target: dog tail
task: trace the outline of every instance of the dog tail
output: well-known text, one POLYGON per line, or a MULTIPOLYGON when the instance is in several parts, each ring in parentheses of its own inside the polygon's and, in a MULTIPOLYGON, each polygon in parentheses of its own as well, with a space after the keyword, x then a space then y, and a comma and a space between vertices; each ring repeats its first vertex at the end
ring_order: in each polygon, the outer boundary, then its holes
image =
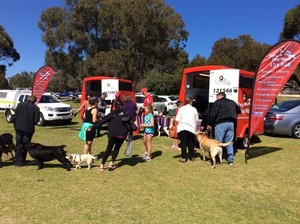
POLYGON ((218 146, 224 147, 229 145, 234 143, 232 142, 229 142, 225 143, 219 143, 218 146))

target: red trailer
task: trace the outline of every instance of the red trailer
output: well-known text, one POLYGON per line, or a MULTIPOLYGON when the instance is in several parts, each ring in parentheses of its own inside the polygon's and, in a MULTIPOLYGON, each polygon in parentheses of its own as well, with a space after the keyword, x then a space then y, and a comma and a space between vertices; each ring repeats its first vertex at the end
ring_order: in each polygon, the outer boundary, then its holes
MULTIPOLYGON (((245 148, 248 137, 248 130, 251 98, 254 73, 248 71, 236 69, 224 66, 211 65, 209 66, 198 66, 184 69, 179 96, 179 100, 184 101, 185 96, 191 96, 194 100, 194 105, 197 109, 200 117, 205 125, 205 121, 209 115, 209 111, 216 99, 216 94, 220 92, 225 92, 227 97, 228 98, 234 100, 241 108, 242 113, 238 115, 236 134, 237 140, 241 142, 245 148)), ((256 130, 256 134, 261 134, 264 132, 263 125, 263 121, 256 130)))
MULTIPOLYGON (((84 78, 82 88, 82 92, 81 103, 86 100, 86 95, 91 93, 93 97, 94 96, 100 97, 102 92, 106 92, 107 93, 106 104, 111 105, 113 99, 115 99, 115 93, 119 91, 122 100, 124 95, 130 95, 133 102, 136 102, 135 94, 133 86, 131 80, 121 79, 116 77, 102 76, 92 76, 94 77, 90 77, 84 78)), ((106 112, 107 115, 110 112, 109 107, 106 112)))

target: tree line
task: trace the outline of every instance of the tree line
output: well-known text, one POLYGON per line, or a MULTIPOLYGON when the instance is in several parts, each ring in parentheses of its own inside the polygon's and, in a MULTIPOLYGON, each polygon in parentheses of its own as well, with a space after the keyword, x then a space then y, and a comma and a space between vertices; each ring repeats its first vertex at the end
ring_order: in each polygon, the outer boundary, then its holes
MULTIPOLYGON (((48 87, 48 91, 80 90, 82 81, 84 77, 100 75, 113 76, 132 80, 134 85, 137 90, 146 85, 150 91, 167 94, 178 93, 183 69, 187 67, 214 64, 218 64, 255 72, 263 55, 272 46, 256 42, 250 35, 244 34, 234 38, 222 38, 214 43, 211 54, 208 58, 197 55, 189 62, 188 53, 184 50, 189 34, 181 17, 173 8, 165 4, 165 0, 89 0, 85 1, 71 0, 65 0, 64 8, 56 7, 45 9, 41 14, 38 25, 43 33, 42 40, 47 47, 45 54, 45 64, 52 66, 57 71, 48 87)), ((5 76, 6 65, 11 66, 21 58, 14 46, 13 41, 5 31, 4 27, 0 26, 0 88, 31 87, 35 72, 25 71, 12 77, 8 81, 5 76)), ((282 31, 279 35, 278 40, 294 38, 299 40, 300 28, 300 4, 286 13, 282 31)))

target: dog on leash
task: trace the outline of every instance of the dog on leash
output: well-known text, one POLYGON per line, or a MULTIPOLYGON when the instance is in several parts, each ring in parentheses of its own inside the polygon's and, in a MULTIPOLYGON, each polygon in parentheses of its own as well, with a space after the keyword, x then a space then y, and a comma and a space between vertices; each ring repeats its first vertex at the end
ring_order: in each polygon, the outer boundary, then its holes
POLYGON ((15 144, 13 142, 13 136, 9 133, 5 133, 0 135, 0 165, 2 162, 2 153, 5 153, 8 157, 8 154, 10 154, 13 160, 14 158, 13 152, 15 149, 15 144))
POLYGON ((38 166, 38 169, 43 169, 44 165, 44 162, 49 161, 55 160, 55 159, 62 163, 67 169, 67 171, 71 171, 72 165, 70 161, 66 159, 67 154, 65 153, 67 152, 63 149, 67 146, 63 145, 57 146, 48 146, 42 145, 38 143, 26 143, 23 147, 27 150, 28 150, 31 157, 34 158, 38 166))
POLYGON ((199 132, 197 133, 196 134, 196 138, 199 143, 200 149, 202 151, 203 161, 205 161, 205 152, 208 152, 213 162, 212 168, 215 168, 216 166, 216 155, 218 155, 220 159, 220 164, 222 164, 222 155, 223 149, 221 148, 229 145, 233 143, 234 142, 230 142, 224 143, 220 142, 214 139, 210 139, 205 133, 201 133, 199 132))
POLYGON ((80 164, 85 163, 89 166, 88 167, 87 169, 90 169, 92 164, 95 160, 98 160, 98 157, 96 157, 90 154, 70 154, 65 157, 65 158, 72 162, 76 163, 75 169, 81 168, 80 164))

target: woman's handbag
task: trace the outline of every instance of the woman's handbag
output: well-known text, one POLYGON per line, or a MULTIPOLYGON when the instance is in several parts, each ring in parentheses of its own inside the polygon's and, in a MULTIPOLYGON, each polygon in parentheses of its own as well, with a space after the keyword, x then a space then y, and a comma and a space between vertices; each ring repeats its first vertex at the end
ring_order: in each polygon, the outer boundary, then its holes
POLYGON ((179 139, 177 132, 177 127, 178 126, 174 125, 169 129, 169 137, 175 139, 179 139))
POLYGON ((137 129, 137 127, 134 122, 131 118, 132 117, 126 116, 122 118, 122 121, 126 128, 128 132, 136 131, 137 129))

